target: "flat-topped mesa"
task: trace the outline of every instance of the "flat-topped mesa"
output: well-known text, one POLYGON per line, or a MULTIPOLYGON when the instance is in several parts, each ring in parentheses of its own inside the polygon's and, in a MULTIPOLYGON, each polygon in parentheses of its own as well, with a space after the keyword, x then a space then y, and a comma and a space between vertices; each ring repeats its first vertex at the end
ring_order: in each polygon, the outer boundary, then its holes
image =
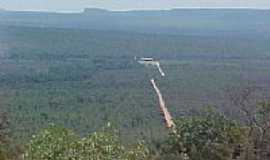
POLYGON ((88 14, 102 14, 112 12, 110 11, 105 9, 95 8, 85 8, 83 12, 83 13, 88 14))

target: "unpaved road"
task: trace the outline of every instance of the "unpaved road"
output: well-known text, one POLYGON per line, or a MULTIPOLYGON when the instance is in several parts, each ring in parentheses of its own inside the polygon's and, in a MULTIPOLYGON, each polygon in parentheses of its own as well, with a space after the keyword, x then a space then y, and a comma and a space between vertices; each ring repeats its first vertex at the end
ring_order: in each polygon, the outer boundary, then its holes
POLYGON ((161 70, 160 63, 158 62, 156 62, 156 65, 162 77, 163 76, 164 78, 165 74, 162 69, 161 70))
MULTIPOLYGON (((155 91, 158 96, 160 108, 162 113, 167 127, 169 128, 173 128, 174 132, 175 125, 172 119, 172 117, 165 104, 165 102, 161 93, 155 82, 155 81, 153 78, 150 80, 153 87, 155 91)), ((157 67, 159 71, 159 72, 164 78, 165 74, 161 68, 160 65, 159 61, 143 61, 139 60, 138 63, 146 65, 152 65, 157 67)))
POLYGON ((151 81, 152 85, 156 92, 158 96, 159 100, 160 108, 163 114, 166 124, 167 127, 170 128, 174 127, 175 125, 172 119, 172 117, 170 113, 165 105, 165 102, 159 89, 156 84, 154 79, 151 79, 151 81))
POLYGON ((160 66, 160 65, 159 61, 145 61, 139 60, 138 63, 146 65, 152 65, 157 67, 159 72, 161 75, 162 76, 163 76, 164 78, 165 74, 160 66))

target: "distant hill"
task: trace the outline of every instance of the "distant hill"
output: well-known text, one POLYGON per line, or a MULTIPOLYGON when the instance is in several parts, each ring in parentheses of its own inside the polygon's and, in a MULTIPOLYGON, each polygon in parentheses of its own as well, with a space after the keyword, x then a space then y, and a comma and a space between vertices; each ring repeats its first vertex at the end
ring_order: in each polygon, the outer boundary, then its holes
POLYGON ((164 10, 142 11, 110 11, 102 9, 91 8, 87 8, 81 13, 57 13, 35 12, 15 12, 8 11, 0 13, 0 24, 5 25, 12 25, 42 27, 74 28, 105 30, 136 31, 135 32, 153 33, 184 34, 228 34, 254 34, 252 33, 261 34, 270 33, 269 30, 270 23, 269 19, 270 15, 270 10, 231 9, 182 9, 164 10))
POLYGON ((108 10, 97 8, 85 8, 83 12, 83 13, 90 14, 99 14, 111 12, 108 10))

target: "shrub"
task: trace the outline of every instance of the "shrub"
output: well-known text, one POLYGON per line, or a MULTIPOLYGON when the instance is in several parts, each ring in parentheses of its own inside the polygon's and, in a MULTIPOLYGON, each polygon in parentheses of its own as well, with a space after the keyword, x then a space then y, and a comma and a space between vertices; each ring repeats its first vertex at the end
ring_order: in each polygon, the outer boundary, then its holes
POLYGON ((190 117, 183 117, 176 120, 176 126, 174 130, 170 135, 167 143, 169 147, 165 149, 165 153, 169 154, 180 155, 187 154, 190 159, 195 160, 206 160, 204 159, 213 160, 224 160, 231 159, 235 150, 245 139, 245 129, 236 123, 228 119, 221 114, 211 110, 202 115, 190 117))
POLYGON ((79 139, 70 131, 64 128, 52 126, 50 128, 46 129, 36 136, 33 137, 30 143, 24 156, 26 160, 147 160, 149 157, 149 153, 147 149, 143 144, 144 143, 139 143, 130 149, 121 144, 119 137, 111 132, 105 130, 98 132, 93 133, 85 138, 79 139))
POLYGON ((64 128, 58 127, 51 125, 49 128, 44 130, 37 135, 33 135, 29 145, 27 146, 27 150, 24 156, 26 160, 65 160, 67 155, 69 155, 69 151, 72 146, 74 145, 76 138, 75 134, 68 130, 64 128))

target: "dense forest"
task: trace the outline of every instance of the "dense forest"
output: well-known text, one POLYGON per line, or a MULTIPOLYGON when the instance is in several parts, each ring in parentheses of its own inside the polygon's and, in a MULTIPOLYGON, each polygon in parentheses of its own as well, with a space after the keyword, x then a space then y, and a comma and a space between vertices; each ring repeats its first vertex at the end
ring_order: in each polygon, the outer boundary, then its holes
MULTIPOLYGON (((125 160, 146 159, 158 159, 225 160, 237 159, 242 160, 269 160, 270 140, 269 122, 270 110, 269 104, 270 58, 269 34, 262 35, 256 31, 249 34, 215 34, 218 30, 209 31, 202 34, 192 32, 172 34, 145 33, 100 29, 88 29, 81 27, 58 27, 26 26, 19 23, 13 26, 9 23, 0 26, 0 127, 0 159, 52 160, 83 159, 104 160, 121 159, 125 160), (164 96, 167 105, 174 118, 177 126, 173 129, 167 129, 163 123, 163 118, 158 107, 158 101, 150 82, 150 78, 155 78, 164 96), (161 77, 156 68, 144 66, 136 62, 135 57, 153 57, 159 61, 167 76, 161 77)), ((84 14, 92 13, 86 10, 84 14)))

